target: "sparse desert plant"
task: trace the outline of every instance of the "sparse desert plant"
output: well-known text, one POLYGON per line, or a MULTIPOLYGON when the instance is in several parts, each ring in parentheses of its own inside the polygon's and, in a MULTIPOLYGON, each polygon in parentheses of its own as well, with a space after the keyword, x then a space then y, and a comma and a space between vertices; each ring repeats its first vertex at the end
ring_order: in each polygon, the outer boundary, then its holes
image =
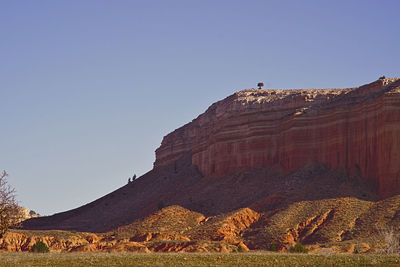
POLYGON ((238 252, 243 253, 241 252, 246 252, 246 251, 242 246, 238 246, 237 251, 238 252))
POLYGON ((262 82, 259 82, 258 85, 257 83, 258 89, 262 89, 262 88, 264 85, 264 83, 262 82))
POLYGON ((380 239, 384 242, 384 250, 386 254, 392 254, 399 253, 400 251, 400 236, 397 230, 393 227, 389 226, 386 226, 379 229, 378 230, 379 235, 380 239))
POLYGON ((37 213, 33 210, 30 210, 29 212, 29 216, 34 217, 38 217, 41 215, 37 213))
POLYGON ((162 201, 161 200, 158 204, 158 210, 162 210, 165 206, 164 202, 162 201))
POLYGON ((269 251, 271 251, 276 252, 277 250, 277 245, 275 244, 271 244, 269 247, 269 251))
POLYGON ((300 243, 296 243, 294 246, 290 247, 289 251, 292 253, 308 253, 308 250, 300 243))
POLYGON ((48 246, 43 242, 41 241, 39 241, 32 247, 31 251, 35 253, 48 253, 50 251, 48 246))
POLYGON ((10 227, 20 222, 23 217, 22 209, 18 206, 15 194, 15 190, 8 183, 7 179, 8 175, 6 171, 2 171, 0 174, 0 238, 5 234, 10 227))

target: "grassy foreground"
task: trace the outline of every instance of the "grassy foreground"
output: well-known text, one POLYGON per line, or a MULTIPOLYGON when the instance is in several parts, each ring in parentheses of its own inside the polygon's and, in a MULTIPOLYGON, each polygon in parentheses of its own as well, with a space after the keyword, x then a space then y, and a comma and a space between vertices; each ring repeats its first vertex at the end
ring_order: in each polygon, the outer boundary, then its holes
POLYGON ((365 254, 361 255, 329 255, 283 254, 276 254, 264 252, 238 253, 225 254, 221 253, 155 253, 149 254, 127 253, 57 253, 37 254, 21 252, 19 253, 0 253, 0 266, 400 266, 400 256, 394 255, 393 256, 365 254))

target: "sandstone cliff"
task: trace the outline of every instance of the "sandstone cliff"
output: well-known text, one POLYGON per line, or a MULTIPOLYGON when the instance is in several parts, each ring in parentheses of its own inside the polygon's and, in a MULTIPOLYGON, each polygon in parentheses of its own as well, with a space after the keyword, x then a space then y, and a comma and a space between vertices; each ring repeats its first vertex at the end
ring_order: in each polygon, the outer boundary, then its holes
MULTIPOLYGON (((214 104, 204 113, 190 123, 167 135, 157 151, 154 168, 143 176, 105 196, 78 208, 50 216, 30 219, 23 222, 23 228, 33 230, 61 229, 71 231, 73 242, 69 243, 62 237, 44 239, 53 250, 80 251, 109 250, 148 251, 231 251, 253 249, 268 249, 272 245, 282 251, 299 241, 314 249, 331 247, 335 250, 352 252, 357 244, 358 251, 375 251, 379 242, 370 238, 379 235, 379 228, 389 226, 397 229, 400 224, 400 198, 398 181, 400 173, 400 79, 381 79, 370 84, 355 88, 343 89, 273 90, 242 90, 214 104), (74 231, 105 233, 96 235, 96 240, 84 233, 76 240, 74 231)), ((0 250, 28 250, 40 231, 27 231, 0 241, 0 250)))
POLYGON ((350 175, 362 176, 374 185, 381 196, 386 197, 400 192, 400 79, 380 79, 372 83, 355 88, 341 89, 258 90, 254 89, 240 91, 214 104, 203 114, 191 122, 164 137, 161 145, 156 151, 155 168, 170 164, 186 153, 191 154, 192 164, 198 167, 204 176, 217 178, 234 172, 240 169, 279 165, 289 172, 298 169, 312 162, 326 163, 332 169, 344 169, 350 175))

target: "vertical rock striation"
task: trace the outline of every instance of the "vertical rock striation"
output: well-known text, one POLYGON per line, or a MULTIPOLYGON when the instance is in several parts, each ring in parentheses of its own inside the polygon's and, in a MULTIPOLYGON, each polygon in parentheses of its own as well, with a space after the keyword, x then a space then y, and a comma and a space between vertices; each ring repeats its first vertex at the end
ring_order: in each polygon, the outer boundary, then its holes
POLYGON ((311 162, 320 162, 326 164, 332 169, 344 169, 351 175, 362 177, 374 184, 383 198, 400 192, 400 79, 380 79, 372 83, 355 88, 339 89, 258 90, 254 89, 242 90, 210 106, 207 111, 194 120, 164 137, 161 145, 156 151, 156 160, 153 167, 165 166, 177 160, 184 154, 191 153, 192 161, 206 177, 216 178, 244 168, 264 167, 279 165, 288 171, 296 170, 311 162))

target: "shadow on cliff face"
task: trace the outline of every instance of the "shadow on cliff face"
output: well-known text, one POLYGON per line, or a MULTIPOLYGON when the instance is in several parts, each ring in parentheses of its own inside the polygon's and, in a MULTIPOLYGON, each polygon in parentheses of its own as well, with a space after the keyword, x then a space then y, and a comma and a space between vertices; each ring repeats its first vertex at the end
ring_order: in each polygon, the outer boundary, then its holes
POLYGON ((327 166, 317 163, 312 163, 292 173, 286 173, 278 166, 267 168, 257 168, 246 170, 241 170, 226 176, 214 179, 203 177, 196 167, 191 164, 190 155, 186 155, 173 164, 152 170, 138 179, 103 197, 90 203, 75 209, 50 216, 27 220, 23 224, 24 229, 56 229, 95 232, 105 232, 147 216, 165 206, 178 205, 203 214, 207 217, 236 210, 245 207, 249 207, 259 212, 266 212, 284 208, 293 203, 302 201, 350 197, 372 201, 378 200, 374 190, 361 179, 354 177, 349 177, 344 170, 330 170, 327 166))
POLYGON ((288 173, 278 166, 267 168, 257 168, 241 170, 229 175, 215 179, 203 178, 197 180, 192 187, 185 191, 180 199, 171 199, 166 203, 169 205, 180 205, 188 209, 196 211, 208 216, 212 216, 236 210, 245 207, 249 207, 258 212, 264 212, 284 208, 292 203, 303 201, 312 201, 324 199, 332 199, 348 197, 356 198, 361 200, 374 201, 379 200, 372 185, 369 185, 366 180, 356 176, 349 176, 345 170, 330 170, 326 165, 318 163, 311 163, 294 172, 288 173))

